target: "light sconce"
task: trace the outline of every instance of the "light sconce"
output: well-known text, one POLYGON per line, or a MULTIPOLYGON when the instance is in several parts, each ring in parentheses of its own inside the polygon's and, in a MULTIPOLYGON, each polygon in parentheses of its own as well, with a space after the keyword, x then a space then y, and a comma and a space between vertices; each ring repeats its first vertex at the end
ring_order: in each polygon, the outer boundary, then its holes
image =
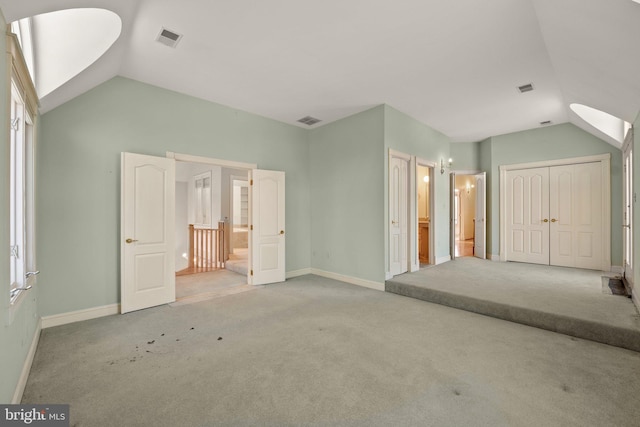
MULTIPOLYGON (((441 166, 440 173, 443 174, 444 174, 445 170, 445 165, 444 160, 445 159, 441 158, 441 166)), ((449 158, 448 160, 448 164, 446 167, 450 169, 452 165, 452 158, 449 158)))
POLYGON ((467 183, 466 186, 466 192, 469 196, 470 192, 470 189, 475 188, 475 185, 474 185, 467 183))

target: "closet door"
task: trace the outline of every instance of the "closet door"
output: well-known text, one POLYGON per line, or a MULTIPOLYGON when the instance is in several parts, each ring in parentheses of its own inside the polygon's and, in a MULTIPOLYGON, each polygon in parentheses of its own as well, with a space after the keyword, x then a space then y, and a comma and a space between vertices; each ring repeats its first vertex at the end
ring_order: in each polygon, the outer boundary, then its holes
POLYGON ((508 171, 506 175, 507 181, 507 207, 506 211, 507 227, 506 233, 507 257, 508 261, 516 261, 549 265, 549 167, 508 171))
POLYGON ((602 265, 602 179, 600 162, 550 167, 549 178, 550 236, 550 265, 594 269, 600 269, 602 265))

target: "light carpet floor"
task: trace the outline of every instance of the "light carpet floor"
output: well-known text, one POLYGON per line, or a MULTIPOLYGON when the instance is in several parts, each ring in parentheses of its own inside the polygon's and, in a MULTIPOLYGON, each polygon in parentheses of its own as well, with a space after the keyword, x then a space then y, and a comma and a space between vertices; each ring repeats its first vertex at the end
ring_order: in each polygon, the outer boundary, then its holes
POLYGON ((178 307, 165 306, 51 328, 43 331, 25 391, 23 403, 70 403, 72 426, 517 426, 638 426, 640 421, 640 353, 605 345, 392 294, 362 288, 315 276, 303 276, 253 291, 178 307))

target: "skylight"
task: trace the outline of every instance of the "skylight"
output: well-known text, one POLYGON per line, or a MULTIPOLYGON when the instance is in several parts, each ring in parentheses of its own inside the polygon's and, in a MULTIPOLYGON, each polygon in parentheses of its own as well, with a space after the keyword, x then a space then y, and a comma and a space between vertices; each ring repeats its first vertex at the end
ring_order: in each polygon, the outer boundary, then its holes
POLYGON ((626 132, 631 126, 631 124, 617 117, 602 111, 582 104, 573 103, 569 106, 576 114, 592 126, 620 143, 624 141, 626 132))
POLYGON ((42 98, 67 82, 92 64, 104 54, 118 38, 121 32, 122 25, 120 17, 113 12, 104 9, 88 8, 68 9, 39 15, 19 21, 18 25, 12 24, 12 28, 30 28, 31 42, 29 47, 23 30, 20 36, 23 52, 32 51, 32 63, 30 68, 38 96, 42 98))

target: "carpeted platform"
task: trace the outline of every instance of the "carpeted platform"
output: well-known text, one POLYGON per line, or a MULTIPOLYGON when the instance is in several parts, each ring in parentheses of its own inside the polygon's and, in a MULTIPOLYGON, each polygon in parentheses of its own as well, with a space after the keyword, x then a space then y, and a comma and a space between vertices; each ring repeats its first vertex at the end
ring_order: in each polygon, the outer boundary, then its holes
POLYGON ((640 317, 631 300, 623 296, 602 293, 602 272, 518 263, 501 263, 466 257, 457 260, 411 273, 398 276, 386 282, 386 291, 485 315, 636 351, 640 351, 640 317))

